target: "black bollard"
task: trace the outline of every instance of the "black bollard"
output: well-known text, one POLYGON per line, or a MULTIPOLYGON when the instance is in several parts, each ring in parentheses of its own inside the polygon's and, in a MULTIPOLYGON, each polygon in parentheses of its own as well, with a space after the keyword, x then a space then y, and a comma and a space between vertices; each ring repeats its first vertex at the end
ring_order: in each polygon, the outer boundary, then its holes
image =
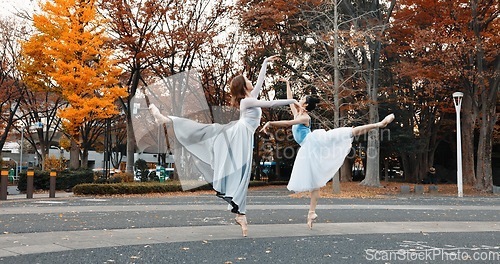
POLYGON ((56 183, 56 179, 57 173, 56 171, 51 171, 50 174, 50 187, 49 198, 55 198, 56 183))
POLYGON ((0 191, 0 200, 7 200, 7 195, 8 177, 8 171, 6 170, 1 170, 0 191))
POLYGON ((33 198, 33 193, 34 175, 34 170, 32 169, 28 169, 27 174, 27 189, 26 194, 27 192, 27 198, 29 199, 33 198))

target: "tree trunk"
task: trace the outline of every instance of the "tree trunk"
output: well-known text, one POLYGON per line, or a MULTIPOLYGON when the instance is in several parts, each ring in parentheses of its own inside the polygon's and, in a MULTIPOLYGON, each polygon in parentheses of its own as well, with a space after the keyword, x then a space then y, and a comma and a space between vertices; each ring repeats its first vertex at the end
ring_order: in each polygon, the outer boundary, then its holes
POLYGON ((135 136, 133 131, 132 122, 131 118, 130 113, 127 113, 127 127, 126 125, 127 133, 127 149, 126 172, 129 173, 133 173, 134 162, 135 146, 136 145, 135 136))
POLYGON ((404 181, 408 181, 409 180, 411 171, 410 168, 408 160, 408 157, 406 153, 400 153, 401 163, 403 170, 404 173, 403 176, 404 181))
POLYGON ((380 186, 379 171, 379 145, 380 143, 378 139, 378 130, 372 130, 368 133, 367 156, 366 175, 364 180, 361 183, 361 185, 377 187, 380 186))
POLYGON ((492 192, 492 169, 491 165, 492 143, 491 139, 492 135, 490 131, 487 131, 488 129, 482 126, 481 127, 478 150, 477 171, 477 180, 475 186, 476 189, 483 191, 492 192))
MULTIPOLYGON (((380 172, 379 157, 380 153, 379 129, 373 129, 368 132, 367 154, 366 175, 364 180, 360 184, 365 186, 380 187, 380 172)), ((377 105, 370 105, 370 123, 374 123, 378 122, 378 109, 377 105)))
POLYGON ((427 151, 426 151, 422 153, 419 153, 417 163, 418 161, 419 166, 417 178, 417 183, 421 183, 423 179, 427 176, 427 173, 430 167, 429 164, 428 160, 429 160, 427 151))
POLYGON ((48 157, 49 159, 49 151, 48 153, 49 146, 46 145, 44 140, 41 140, 40 143, 40 154, 39 159, 41 163, 41 166, 42 170, 46 170, 46 163, 45 161, 48 157))
POLYGON ((402 162, 403 164, 405 181, 411 182, 415 183, 417 180, 417 167, 415 155, 414 153, 405 153, 403 154, 402 155, 402 162))
POLYGON ((134 158, 136 146, 136 142, 132 123, 132 119, 131 110, 132 112, 131 104, 131 100, 137 90, 141 76, 140 67, 136 65, 132 73, 132 77, 129 89, 130 93, 127 101, 125 106, 126 108, 125 113, 126 111, 127 133, 127 154, 126 173, 133 173, 134 162, 135 162, 134 158))
MULTIPOLYGON (((462 139, 463 179, 463 184, 475 185, 476 181, 475 168, 474 169, 475 163, 474 156, 475 152, 474 145, 474 135, 476 115, 473 107, 473 103, 472 96, 469 89, 465 89, 463 98, 462 103, 463 114, 461 117, 462 122, 461 127, 462 135, 462 139)), ((455 155, 456 158, 456 152, 455 155)))
POLYGON ((477 160, 477 179, 475 188, 483 191, 492 192, 493 185, 492 164, 492 141, 494 126, 496 122, 496 108, 495 106, 497 94, 497 88, 485 96, 483 102, 481 118, 477 160))
POLYGON ((333 178, 332 181, 332 193, 335 194, 339 194, 341 193, 340 184, 340 170, 335 173, 333 178))
POLYGON ((88 168, 88 158, 89 154, 87 149, 85 149, 82 151, 81 158, 81 168, 86 169, 88 168))
POLYGON ((344 162, 340 169, 340 181, 343 182, 347 182, 352 181, 352 165, 349 158, 345 158, 344 162))
POLYGON ((80 155, 80 150, 78 145, 74 138, 71 139, 70 157, 69 168, 72 169, 78 169, 80 166, 80 161, 79 163, 80 155))
MULTIPOLYGON (((498 74, 492 74, 488 81, 485 78, 485 74, 488 69, 488 67, 482 41, 481 31, 486 28, 482 21, 478 6, 477 1, 471 1, 472 15, 472 26, 476 40, 476 67, 478 75, 478 88, 480 92, 480 102, 481 106, 480 115, 481 116, 477 160, 477 179, 475 188, 484 191, 492 192, 493 183, 492 178, 492 169, 491 165, 492 155, 492 139, 494 127, 496 120, 496 102, 499 88, 499 79, 498 74)), ((496 59, 489 69, 495 73, 500 71, 500 60, 496 59)))
POLYGON ((123 157, 123 153, 121 151, 117 150, 112 152, 111 151, 111 156, 110 158, 111 164, 114 169, 120 169, 120 165, 123 157))
MULTIPOLYGON (((381 43, 379 40, 369 44, 371 52, 371 62, 369 74, 366 78, 367 80, 367 89, 369 97, 372 102, 369 107, 369 123, 374 123, 379 122, 378 105, 377 103, 378 99, 378 82, 380 66, 380 60, 381 43)), ((366 177, 360 184, 365 186, 380 187, 380 134, 378 129, 373 129, 368 133, 367 154, 367 166, 366 177)), ((367 62, 368 58, 366 58, 367 62)))

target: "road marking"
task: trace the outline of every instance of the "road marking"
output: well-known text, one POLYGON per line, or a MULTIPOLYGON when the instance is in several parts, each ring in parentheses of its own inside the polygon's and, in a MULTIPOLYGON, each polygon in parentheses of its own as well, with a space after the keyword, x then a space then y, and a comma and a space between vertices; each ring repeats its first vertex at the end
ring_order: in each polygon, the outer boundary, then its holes
POLYGON ((64 204, 68 202, 62 201, 46 201, 42 200, 40 201, 36 201, 32 203, 41 204, 64 204))
POLYGON ((91 198, 89 199, 83 199, 83 201, 96 202, 106 202, 110 200, 108 199, 103 199, 95 198, 91 198))

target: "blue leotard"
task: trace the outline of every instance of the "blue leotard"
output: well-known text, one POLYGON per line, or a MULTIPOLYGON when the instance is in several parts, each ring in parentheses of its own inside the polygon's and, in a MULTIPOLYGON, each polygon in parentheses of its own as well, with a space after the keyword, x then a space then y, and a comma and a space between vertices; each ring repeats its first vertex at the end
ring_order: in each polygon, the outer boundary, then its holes
POLYGON ((306 126, 303 124, 297 124, 292 126, 292 133, 295 140, 298 144, 301 144, 309 133, 311 133, 310 127, 306 126))

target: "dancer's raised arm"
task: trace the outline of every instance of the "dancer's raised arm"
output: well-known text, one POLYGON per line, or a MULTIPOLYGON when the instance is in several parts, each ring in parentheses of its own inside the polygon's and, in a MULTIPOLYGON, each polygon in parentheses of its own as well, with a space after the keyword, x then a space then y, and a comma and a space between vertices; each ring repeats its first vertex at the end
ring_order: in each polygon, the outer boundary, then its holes
POLYGON ((253 107, 258 107, 269 108, 273 107, 289 105, 289 104, 294 105, 298 105, 299 103, 294 99, 284 99, 267 101, 265 100, 259 100, 255 98, 250 97, 248 98, 242 99, 240 103, 241 107, 241 109, 245 109, 253 107))
MULTIPOLYGON (((287 99, 293 99, 293 95, 291 89, 289 80, 285 78, 281 78, 280 80, 286 83, 287 99)), ((296 116, 298 114, 298 110, 296 105, 292 104, 290 104, 290 106, 293 116, 296 116)))
POLYGON ((286 127, 295 125, 300 124, 302 124, 306 126, 309 126, 310 121, 310 117, 305 115, 296 118, 292 120, 271 121, 266 122, 266 123, 260 131, 261 132, 265 132, 267 135, 270 127, 286 127))
POLYGON ((149 107, 150 110, 155 120, 155 122, 159 124, 168 123, 171 121, 170 118, 167 117, 160 113, 160 111, 154 104, 150 104, 149 107))
POLYGON ((261 67, 261 70, 260 70, 257 82, 254 88, 250 93, 252 97, 257 98, 263 85, 266 74, 267 66, 268 62, 273 61, 279 59, 279 56, 277 55, 273 55, 275 56, 271 56, 265 59, 261 67))

